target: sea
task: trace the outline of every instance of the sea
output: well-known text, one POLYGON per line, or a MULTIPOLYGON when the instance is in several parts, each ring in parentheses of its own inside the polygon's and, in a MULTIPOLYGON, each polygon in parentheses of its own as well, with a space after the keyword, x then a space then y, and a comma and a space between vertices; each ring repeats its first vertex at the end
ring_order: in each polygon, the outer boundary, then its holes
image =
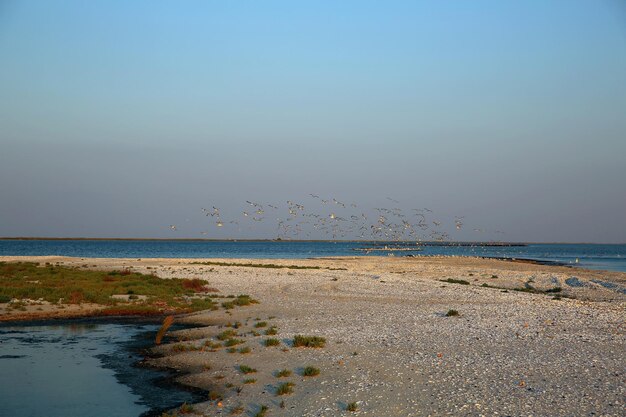
POLYGON ((233 241, 189 240, 82 240, 0 240, 0 256, 36 256, 53 255, 79 257, 128 258, 275 258, 296 259, 347 256, 430 256, 434 255, 453 256, 475 256, 491 258, 505 258, 526 259, 592 269, 626 272, 626 244, 523 244, 434 242, 421 244, 417 248, 414 242, 315 241, 233 241), (389 249, 401 247, 403 251, 385 250, 385 246, 389 249))

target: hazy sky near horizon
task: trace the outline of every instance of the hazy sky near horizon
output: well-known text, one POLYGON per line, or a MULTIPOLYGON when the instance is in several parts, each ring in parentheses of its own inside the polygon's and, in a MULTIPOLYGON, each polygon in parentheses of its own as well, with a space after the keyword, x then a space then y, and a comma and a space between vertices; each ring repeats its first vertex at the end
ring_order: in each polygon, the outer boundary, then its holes
POLYGON ((265 202, 306 201, 309 192, 370 207, 393 206, 386 197, 400 201, 403 208, 428 207, 450 225, 454 216, 464 216, 467 227, 451 236, 463 240, 626 242, 626 5, 621 0, 489 1, 453 2, 427 1, 202 1, 174 2, 152 1, 5 1, 0 2, 0 236, 151 237, 275 237, 269 225, 242 231, 212 227, 200 207, 219 206, 230 217, 237 217, 248 200, 265 202))

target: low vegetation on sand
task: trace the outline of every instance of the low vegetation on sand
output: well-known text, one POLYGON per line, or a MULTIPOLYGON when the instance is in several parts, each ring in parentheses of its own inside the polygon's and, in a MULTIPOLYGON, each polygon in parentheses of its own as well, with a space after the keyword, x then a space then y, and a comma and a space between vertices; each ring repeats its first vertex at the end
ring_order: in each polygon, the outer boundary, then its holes
POLYGON ((321 269, 334 270, 346 270, 346 268, 332 268, 316 266, 283 265, 273 264, 238 263, 225 262, 211 261, 207 261, 205 262, 191 262, 192 265, 222 266, 229 267, 249 267, 254 268, 277 269, 287 269, 304 270, 308 269, 317 270, 321 269))
POLYGON ((254 417, 265 417, 267 412, 269 409, 267 406, 263 405, 262 405, 258 412, 255 415, 254 413, 254 417))
POLYGON ((326 342, 325 338, 317 336, 310 336, 296 335, 293 340, 293 347, 301 347, 320 348, 324 347, 326 342))
POLYGON ((244 374, 256 373, 257 371, 257 370, 246 365, 240 365, 239 368, 240 372, 241 372, 244 374))
POLYGON ((275 376, 278 378, 287 377, 291 376, 292 372, 291 371, 287 369, 284 369, 277 372, 276 372, 275 376))
POLYGON ((317 368, 310 366, 308 366, 303 369, 302 374, 303 376, 308 377, 318 376, 320 374, 320 370, 317 368))
MULTIPOLYGON (((47 264, 41 266, 37 263, 23 262, 14 263, 0 262, 0 300, 24 299, 44 301, 55 304, 74 304, 89 303, 104 306, 101 315, 143 315, 160 314, 164 312, 180 313, 219 308, 214 295, 209 298, 205 281, 198 279, 161 279, 154 275, 143 274, 126 269, 115 271, 98 271, 47 264), (127 297, 112 297, 122 295, 127 297)), ((230 301, 235 306, 252 304, 256 301, 247 296, 241 295, 230 301)))
POLYGON ((467 280, 448 278, 448 279, 442 280, 439 281, 443 282, 452 283, 464 285, 470 285, 470 284, 467 280))
POLYGON ((283 382, 285 383, 281 383, 277 386, 276 393, 277 396, 285 395, 293 393, 293 388, 295 384, 290 382, 283 382))
POLYGON ((227 302, 222 302, 222 307, 227 310, 232 309, 237 306, 247 306, 252 304, 256 304, 259 302, 258 301, 251 298, 250 296, 246 295, 240 295, 227 302))
POLYGON ((276 338, 269 338, 265 340, 263 342, 266 347, 277 346, 280 344, 280 340, 276 338))

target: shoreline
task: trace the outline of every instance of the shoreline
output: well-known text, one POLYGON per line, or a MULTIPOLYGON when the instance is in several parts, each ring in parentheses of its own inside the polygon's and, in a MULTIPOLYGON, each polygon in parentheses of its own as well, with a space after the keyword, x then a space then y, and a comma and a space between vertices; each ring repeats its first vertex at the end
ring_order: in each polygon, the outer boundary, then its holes
MULTIPOLYGON (((344 257, 305 259, 221 259, 207 259, 209 264, 197 264, 198 259, 146 259, 89 258, 90 267, 97 270, 128 268, 138 272, 152 272, 162 279, 178 277, 203 279, 222 294, 249 294, 261 303, 229 310, 197 312, 176 318, 178 323, 195 323, 193 328, 171 332, 176 341, 152 348, 159 356, 146 360, 150 365, 175 369, 179 383, 209 391, 214 398, 192 405, 198 415, 224 415, 241 408, 254 415, 265 404, 275 416, 351 415, 346 406, 355 401, 359 413, 394 416, 456 414, 535 414, 568 415, 593 411, 608 415, 618 415, 626 389, 621 378, 626 340, 623 319, 626 308, 626 273, 580 269, 564 266, 464 257, 344 257), (326 338, 326 345, 320 349, 294 348, 293 337, 299 334, 326 338), (227 348, 217 336, 228 329, 237 333, 235 348, 227 348), (278 347, 265 347, 265 329, 276 327, 278 347), (282 396, 276 394, 280 383, 293 382, 293 393, 282 396), (302 376, 306 365, 321 370, 316 377, 302 376), (279 369, 289 369, 292 375, 281 380, 275 376, 279 369), (258 370, 249 376, 239 371, 242 364, 258 370), (603 380, 603 389, 593 388, 595 380, 603 380), (454 309, 459 317, 445 317, 454 309), (245 384, 245 379, 255 379, 255 383, 245 384)), ((85 259, 60 257, 30 258, 34 262, 57 262, 66 266, 81 266, 85 259)))

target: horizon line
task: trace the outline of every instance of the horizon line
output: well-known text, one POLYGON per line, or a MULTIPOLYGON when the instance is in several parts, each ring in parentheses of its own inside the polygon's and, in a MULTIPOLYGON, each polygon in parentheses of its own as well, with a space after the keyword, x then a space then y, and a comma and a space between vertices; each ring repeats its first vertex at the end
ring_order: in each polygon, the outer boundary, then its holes
MULTIPOLYGON (((314 242, 396 242, 398 243, 419 242, 415 240, 369 240, 347 239, 293 239, 271 238, 131 238, 109 237, 23 237, 0 237, 0 240, 32 240, 55 241, 59 240, 74 241, 88 240, 103 241, 187 241, 210 242, 314 242)), ((562 244, 615 245, 626 245, 626 242, 615 243, 599 242, 557 242, 509 241, 498 240, 480 241, 466 241, 462 240, 441 242, 425 240, 421 243, 462 243, 521 244, 562 244)))

